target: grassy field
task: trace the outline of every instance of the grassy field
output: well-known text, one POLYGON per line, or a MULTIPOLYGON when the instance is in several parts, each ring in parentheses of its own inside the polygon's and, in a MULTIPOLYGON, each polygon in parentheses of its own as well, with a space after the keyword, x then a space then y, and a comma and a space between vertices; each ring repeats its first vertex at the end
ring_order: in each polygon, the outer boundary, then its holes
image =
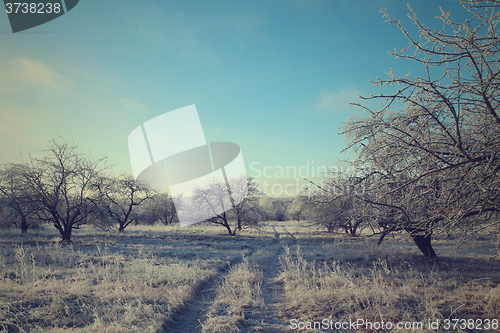
POLYGON ((424 259, 406 235, 388 238, 378 247, 374 238, 358 237, 354 238, 317 231, 296 222, 271 222, 260 230, 244 230, 234 237, 227 236, 225 229, 217 226, 197 225, 183 228, 179 226, 131 227, 123 234, 85 230, 75 231, 72 245, 61 245, 55 229, 40 230, 22 236, 18 230, 0 230, 0 332, 317 332, 386 331, 403 332, 471 332, 500 331, 497 325, 500 313, 500 259, 488 260, 492 255, 490 239, 483 239, 457 248, 457 239, 436 239, 434 243, 438 258, 434 260, 424 259))

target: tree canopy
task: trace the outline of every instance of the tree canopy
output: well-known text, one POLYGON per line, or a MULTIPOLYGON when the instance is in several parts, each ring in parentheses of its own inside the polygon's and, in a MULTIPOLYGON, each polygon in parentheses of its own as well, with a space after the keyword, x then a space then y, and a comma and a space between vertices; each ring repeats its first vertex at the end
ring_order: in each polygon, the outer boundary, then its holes
POLYGON ((395 58, 402 58, 421 64, 424 75, 414 77, 410 75, 398 76, 391 69, 388 80, 378 79, 372 83, 379 87, 397 86, 395 93, 370 95, 361 99, 366 100, 379 100, 380 106, 374 109, 359 103, 351 103, 361 108, 363 115, 348 119, 341 131, 350 143, 347 149, 357 152, 357 159, 351 163, 360 175, 352 178, 353 185, 364 188, 363 193, 341 193, 370 204, 375 210, 371 223, 376 223, 380 242, 391 232, 408 231, 425 256, 436 256, 430 242, 431 234, 437 232, 446 234, 460 230, 464 240, 485 231, 499 235, 500 185, 500 92, 499 35, 497 25, 500 15, 497 11, 498 1, 461 1, 464 9, 470 14, 470 18, 461 23, 454 22, 449 13, 442 9, 439 18, 443 24, 440 30, 431 29, 418 19, 414 10, 410 8, 409 17, 419 29, 419 38, 414 38, 401 23, 382 10, 388 23, 397 26, 409 40, 409 46, 391 53, 395 58))

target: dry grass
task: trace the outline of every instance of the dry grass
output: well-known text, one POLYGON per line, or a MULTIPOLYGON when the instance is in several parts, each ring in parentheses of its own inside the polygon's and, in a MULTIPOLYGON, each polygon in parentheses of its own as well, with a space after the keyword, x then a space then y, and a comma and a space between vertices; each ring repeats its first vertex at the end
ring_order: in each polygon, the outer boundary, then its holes
POLYGON ((304 322, 329 319, 336 321, 362 319, 374 321, 411 322, 458 318, 471 319, 481 318, 500 319, 500 258, 490 261, 491 241, 485 238, 458 248, 456 239, 435 239, 434 244, 439 259, 425 260, 405 235, 390 237, 380 246, 375 246, 376 239, 361 237, 354 238, 324 233, 294 222, 272 222, 261 230, 244 230, 235 237, 227 236, 223 228, 212 225, 134 227, 122 235, 88 229, 75 232, 73 244, 60 245, 57 233, 49 229, 22 235, 16 230, 0 230, 0 332, 68 331, 83 332, 197 332, 275 332, 290 331, 290 319, 304 322), (209 300, 196 301, 209 294, 209 300), (193 325, 180 329, 187 321, 193 325))
POLYGON ((368 239, 338 237, 334 243, 321 250, 322 246, 311 244, 302 237, 303 243, 307 244, 307 250, 302 250, 300 245, 295 246, 293 251, 287 247, 281 261, 282 270, 277 281, 283 284, 287 309, 291 318, 296 318, 298 322, 320 322, 324 319, 343 322, 355 321, 359 319, 372 322, 411 323, 423 322, 423 329, 410 329, 406 332, 450 332, 442 327, 445 319, 499 319, 500 311, 500 265, 498 261, 490 262, 486 253, 477 252, 459 256, 456 251, 444 250, 452 245, 447 241, 436 241, 436 247, 441 257, 435 260, 426 259, 415 253, 410 244, 401 245, 402 239, 397 237, 381 248, 376 248, 368 239), (433 321, 439 320, 441 326, 439 330, 428 329, 428 320, 433 321))
MULTIPOLYGON (((207 267, 200 262, 168 262, 150 255, 137 255, 107 254, 106 247, 97 249, 95 253, 85 253, 55 242, 45 247, 17 245, 13 248, 15 261, 8 265, 4 264, 0 273, 3 278, 0 282, 0 308, 1 328, 5 331, 32 331, 61 328, 72 328, 72 331, 97 332, 135 332, 139 331, 154 332, 165 316, 169 317, 175 309, 183 305, 184 300, 193 296, 199 284, 214 274, 214 270, 207 267)), ((8 254, 2 256, 4 263, 8 254)))
MULTIPOLYGON (((117 251, 112 240, 109 246, 103 236, 92 240, 81 240, 69 246, 50 241, 33 245, 15 244, 2 248, 0 259, 0 330, 11 332, 32 332, 49 330, 54 331, 63 331, 67 329, 78 332, 155 332, 164 320, 172 316, 173 312, 182 307, 185 301, 194 296, 201 284, 216 273, 213 263, 217 264, 219 260, 206 261, 194 258, 187 260, 179 259, 176 255, 162 256, 168 252, 168 246, 162 250, 161 246, 151 247, 147 250, 141 240, 143 236, 133 241, 135 234, 121 237, 125 251, 117 251)), ((185 254, 180 250, 181 257, 185 254)))
POLYGON ((222 332, 227 333, 240 332, 238 325, 242 325, 252 311, 256 308, 264 308, 264 302, 261 289, 263 276, 262 272, 257 268, 251 266, 247 259, 244 262, 232 267, 222 283, 217 289, 214 301, 207 314, 207 320, 202 325, 202 333, 209 333, 222 332))

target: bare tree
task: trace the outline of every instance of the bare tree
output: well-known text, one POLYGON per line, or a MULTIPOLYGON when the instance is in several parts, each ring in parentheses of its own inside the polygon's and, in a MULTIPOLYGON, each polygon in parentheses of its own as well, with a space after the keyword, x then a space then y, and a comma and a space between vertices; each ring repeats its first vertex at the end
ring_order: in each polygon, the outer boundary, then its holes
POLYGON ((328 232, 333 232, 339 229, 351 236, 357 236, 374 218, 373 212, 365 200, 360 199, 360 197, 366 198, 363 188, 359 186, 358 177, 354 175, 348 175, 342 172, 337 172, 329 171, 325 176, 320 185, 310 182, 313 186, 313 191, 308 197, 307 201, 304 199, 304 206, 307 206, 311 212, 309 218, 312 223, 322 228, 326 228, 328 232))
POLYGON ((497 26, 500 17, 495 8, 498 2, 461 0, 461 4, 471 17, 463 23, 453 22, 449 13, 441 9, 442 30, 434 30, 424 25, 411 8, 409 17, 420 30, 420 38, 416 39, 396 20, 383 11, 388 23, 396 25, 408 38, 410 45, 391 54, 398 58, 404 58, 422 65, 423 75, 419 77, 397 76, 391 71, 387 80, 378 79, 374 83, 378 86, 398 85, 398 90, 392 94, 377 94, 364 99, 379 99, 382 105, 374 110, 356 103, 369 115, 363 118, 352 118, 342 128, 351 143, 349 147, 358 153, 357 166, 372 169, 360 182, 366 182, 367 195, 357 196, 374 206, 386 220, 380 221, 379 244, 390 232, 407 231, 423 253, 430 257, 436 256, 431 244, 431 234, 438 232, 446 234, 461 230, 464 240, 483 231, 490 231, 499 236, 500 184, 500 115, 498 109, 500 101, 500 73, 499 52, 500 41, 497 26))
POLYGON ((139 223, 142 214, 136 208, 150 198, 150 192, 147 184, 136 181, 132 176, 124 175, 119 176, 111 176, 105 177, 98 183, 98 187, 101 194, 98 201, 94 202, 99 209, 101 213, 108 217, 111 221, 118 224, 118 233, 124 232, 125 228, 134 222, 139 223))
POLYGON ((36 201, 30 189, 19 173, 19 169, 16 165, 12 164, 10 165, 3 165, 0 170, 0 194, 3 198, 2 202, 7 211, 5 218, 10 219, 19 219, 20 221, 21 232, 24 233, 28 232, 29 225, 28 220, 35 217, 37 210, 36 201))
POLYGON ((300 193, 296 196, 288 208, 287 213, 290 220, 297 220, 298 223, 302 219, 307 219, 311 217, 312 200, 312 196, 300 193))
POLYGON ((93 204, 101 195, 97 187, 104 169, 102 165, 105 158, 94 160, 91 155, 86 155, 78 151, 78 145, 64 141, 51 140, 47 150, 43 151, 43 156, 39 157, 31 156, 29 164, 16 164, 16 170, 36 202, 38 218, 44 221, 51 222, 60 233, 63 242, 71 242, 72 230, 89 223, 89 218, 95 211, 93 204))
POLYGON ((173 198, 167 193, 157 193, 152 195, 150 201, 149 199, 146 205, 146 209, 148 209, 152 215, 155 221, 159 221, 166 225, 173 224, 176 220, 178 221, 175 207, 173 198))
POLYGON ((279 198, 271 197, 264 195, 259 199, 259 205, 266 215, 266 219, 269 220, 280 221, 284 221, 286 217, 286 211, 285 204, 283 198, 279 198))
POLYGON ((262 194, 258 188, 258 186, 255 182, 253 177, 242 175, 242 176, 233 178, 230 183, 231 183, 230 193, 233 199, 233 206, 232 211, 237 221, 237 225, 235 230, 241 230, 245 227, 258 227, 265 214, 263 210, 258 206, 258 201, 262 194), (238 204, 234 203, 238 202, 238 204))
POLYGON ((230 215, 228 211, 232 208, 232 206, 228 192, 228 187, 225 181, 213 178, 215 179, 209 184, 205 186, 197 188, 193 196, 193 202, 197 207, 199 212, 203 212, 203 215, 212 215, 212 217, 207 219, 208 222, 221 225, 225 227, 230 235, 235 235, 235 229, 233 232, 230 222, 230 215))
POLYGON ((215 224, 219 224, 225 227, 230 235, 235 235, 237 230, 241 230, 246 227, 257 227, 262 220, 264 213, 257 204, 260 193, 256 185, 251 177, 242 176, 228 179, 228 183, 222 180, 214 178, 212 182, 206 186, 198 188, 195 192, 193 199, 199 210, 205 215, 213 215, 207 221, 215 224), (233 221, 236 222, 236 226, 232 227, 233 221))

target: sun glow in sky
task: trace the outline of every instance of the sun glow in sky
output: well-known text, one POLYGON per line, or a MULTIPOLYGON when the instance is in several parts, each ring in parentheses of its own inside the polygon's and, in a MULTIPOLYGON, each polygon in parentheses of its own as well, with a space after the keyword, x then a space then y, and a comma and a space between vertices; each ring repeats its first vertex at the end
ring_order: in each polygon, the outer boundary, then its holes
MULTIPOLYGON (((73 10, 60 18, 29 30, 12 34, 6 12, 0 12, 0 163, 18 162, 21 156, 44 149, 50 139, 60 136, 79 143, 79 147, 97 157, 105 155, 116 173, 132 173, 128 152, 127 139, 132 130, 146 121, 168 111, 196 103, 206 140, 232 142, 240 145, 248 174, 271 184, 281 184, 272 195, 295 194, 290 186, 285 194, 284 186, 302 177, 276 174, 280 169, 308 168, 308 174, 320 166, 330 165, 354 155, 340 152, 346 145, 345 138, 337 133, 342 122, 360 111, 355 107, 347 105, 347 101, 360 102, 356 97, 382 91, 369 81, 385 77, 391 67, 399 75, 418 73, 420 68, 402 59, 394 59, 386 51, 406 47, 409 43, 395 25, 386 24, 380 9, 385 7, 390 16, 400 19, 418 39, 418 31, 406 16, 409 11, 405 1, 392 0, 186 1, 82 0, 73 10)), ((408 0, 420 19, 427 25, 440 29, 439 6, 450 12, 456 21, 467 16, 458 1, 408 0)))

